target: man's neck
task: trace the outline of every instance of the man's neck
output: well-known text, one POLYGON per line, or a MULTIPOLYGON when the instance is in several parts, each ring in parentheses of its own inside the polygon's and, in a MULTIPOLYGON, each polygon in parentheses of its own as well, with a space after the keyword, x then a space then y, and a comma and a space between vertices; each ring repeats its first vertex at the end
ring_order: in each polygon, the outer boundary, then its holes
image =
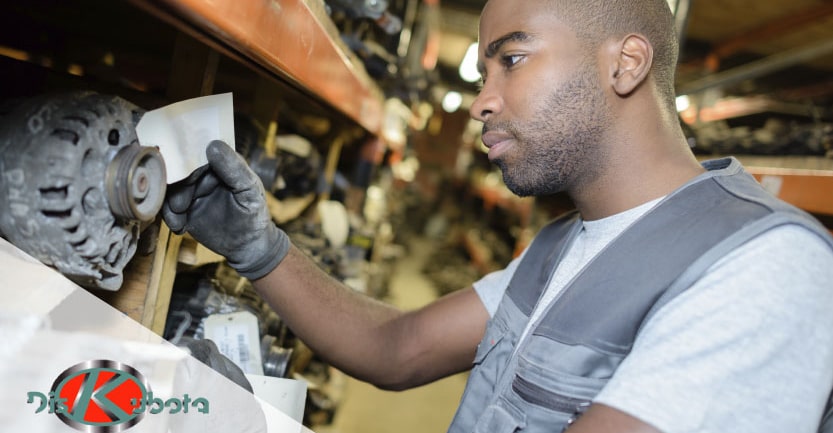
POLYGON ((584 219, 592 221, 620 213, 671 193, 705 171, 690 152, 679 152, 675 155, 665 155, 661 158, 639 158, 612 165, 603 175, 584 186, 568 192, 584 219))

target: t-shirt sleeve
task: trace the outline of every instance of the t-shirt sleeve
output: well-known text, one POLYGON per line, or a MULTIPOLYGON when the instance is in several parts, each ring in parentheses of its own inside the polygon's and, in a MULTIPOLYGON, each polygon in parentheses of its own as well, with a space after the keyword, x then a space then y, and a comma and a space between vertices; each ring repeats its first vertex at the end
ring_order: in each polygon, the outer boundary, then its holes
POLYGON ((490 317, 493 317, 518 265, 526 250, 520 256, 512 260, 506 268, 488 274, 473 284, 475 290, 489 313, 490 317))
POLYGON ((626 412, 667 433, 684 432, 815 432, 833 384, 833 253, 820 237, 799 226, 784 226, 773 230, 749 242, 713 265, 709 272, 688 290, 670 302, 645 324, 631 352, 595 401, 626 412))

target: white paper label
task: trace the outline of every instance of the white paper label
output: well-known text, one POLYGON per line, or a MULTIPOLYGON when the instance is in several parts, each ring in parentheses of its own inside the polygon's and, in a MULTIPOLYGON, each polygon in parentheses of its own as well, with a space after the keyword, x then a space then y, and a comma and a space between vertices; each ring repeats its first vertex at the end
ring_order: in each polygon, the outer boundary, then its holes
POLYGON ((204 150, 212 140, 221 140, 235 149, 233 105, 232 93, 226 93, 185 100, 145 113, 137 125, 136 131, 141 145, 158 147, 165 162, 168 184, 174 183, 185 178, 196 169, 208 163, 204 150))
POLYGON ((220 352, 231 360, 246 373, 263 375, 263 371, 260 350, 260 338, 257 318, 251 313, 242 311, 228 314, 215 314, 208 316, 205 320, 205 338, 214 341, 220 352))

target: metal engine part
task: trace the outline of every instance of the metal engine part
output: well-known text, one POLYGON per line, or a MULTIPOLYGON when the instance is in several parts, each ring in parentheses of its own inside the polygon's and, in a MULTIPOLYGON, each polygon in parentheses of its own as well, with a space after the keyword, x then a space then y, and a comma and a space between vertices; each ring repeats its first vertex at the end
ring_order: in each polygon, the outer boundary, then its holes
POLYGON ((335 9, 345 11, 351 18, 365 18, 378 19, 388 8, 388 0, 330 0, 326 3, 335 9))
POLYGON ((285 184, 284 180, 280 175, 280 162, 278 158, 268 156, 262 147, 256 147, 250 151, 251 155, 248 162, 250 167, 258 176, 263 184, 265 189, 271 193, 273 193, 283 188, 285 184))
POLYGON ((162 206, 166 188, 166 174, 163 160, 157 148, 140 146, 134 127, 145 111, 118 97, 84 92, 38 97, 17 102, 0 115, 0 231, 7 240, 84 287, 117 291, 123 283, 123 269, 136 252, 141 225, 153 220, 162 206))
POLYGON ((264 375, 276 377, 289 377, 292 357, 294 349, 280 346, 278 338, 272 335, 266 334, 261 340, 261 355, 263 362, 264 375))
POLYGON ((373 20, 382 30, 388 34, 395 34, 402 30, 402 20, 388 11, 389 4, 388 0, 328 0, 327 4, 333 9, 344 12, 349 17, 355 19, 367 18, 373 20))
POLYGON ((289 377, 294 368, 296 338, 271 308, 254 289, 249 281, 238 274, 224 262, 202 266, 191 271, 179 273, 175 282, 163 337, 174 344, 191 339, 203 339, 205 335, 204 325, 206 318, 212 315, 242 311, 250 312, 257 318, 260 342, 260 350, 264 375, 278 377, 289 377))
POLYGON ((319 178, 324 168, 323 158, 314 150, 308 156, 300 156, 288 151, 281 151, 278 156, 279 160, 279 172, 280 178, 284 181, 275 184, 278 188, 273 189, 273 194, 279 199, 284 199, 288 197, 301 197, 311 193, 315 192, 318 185, 319 178))

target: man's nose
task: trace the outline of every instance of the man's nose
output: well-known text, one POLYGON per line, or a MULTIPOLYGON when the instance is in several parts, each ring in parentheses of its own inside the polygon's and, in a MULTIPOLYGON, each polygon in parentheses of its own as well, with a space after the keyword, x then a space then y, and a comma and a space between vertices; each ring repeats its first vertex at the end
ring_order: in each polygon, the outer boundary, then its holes
POLYGON ((475 119, 485 123, 492 115, 502 112, 503 107, 503 100, 500 94, 497 90, 497 86, 491 82, 484 83, 484 85, 472 104, 470 110, 470 116, 475 119))

